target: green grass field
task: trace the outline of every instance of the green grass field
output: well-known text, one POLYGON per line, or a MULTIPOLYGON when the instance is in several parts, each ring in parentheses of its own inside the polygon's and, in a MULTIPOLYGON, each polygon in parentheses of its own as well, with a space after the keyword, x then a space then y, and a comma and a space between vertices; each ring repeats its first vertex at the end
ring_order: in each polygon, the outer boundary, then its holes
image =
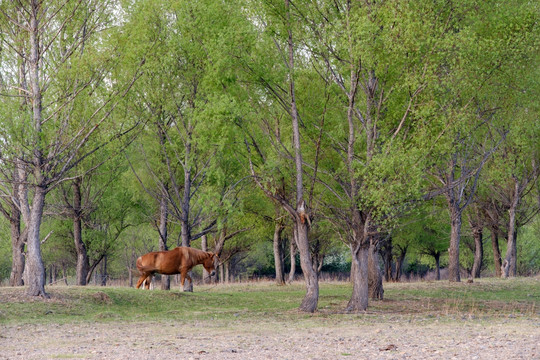
POLYGON ((51 286, 46 288, 52 298, 46 300, 29 298, 24 295, 24 288, 0 287, 0 323, 7 324, 56 323, 61 324, 77 322, 129 322, 169 320, 179 322, 206 321, 210 320, 220 323, 239 320, 254 321, 292 322, 346 321, 352 317, 355 321, 380 322, 406 319, 410 321, 443 321, 455 319, 485 319, 506 317, 515 318, 522 317, 538 319, 540 300, 540 277, 502 280, 498 279, 479 279, 472 283, 427 282, 405 283, 385 283, 385 301, 371 301, 367 312, 359 314, 343 313, 351 292, 351 284, 333 282, 320 284, 319 310, 314 314, 307 314, 296 311, 304 295, 304 288, 301 282, 285 286, 277 286, 269 282, 236 284, 212 286, 197 286, 194 293, 182 293, 176 288, 170 291, 155 290, 147 291, 124 287, 99 287, 51 286))

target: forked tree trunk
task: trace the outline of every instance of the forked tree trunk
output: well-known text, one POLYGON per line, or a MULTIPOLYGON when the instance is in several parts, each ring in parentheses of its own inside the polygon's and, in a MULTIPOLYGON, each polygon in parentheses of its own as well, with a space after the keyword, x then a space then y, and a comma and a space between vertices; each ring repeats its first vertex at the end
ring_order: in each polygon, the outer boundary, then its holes
POLYGON ((273 240, 273 246, 275 269, 275 278, 276 284, 281 285, 285 285, 284 262, 284 258, 282 242, 283 242, 282 235, 281 237, 284 227, 281 222, 277 221, 275 225, 273 240))
POLYGON ((380 266, 379 253, 377 250, 377 245, 371 244, 369 249, 368 262, 368 280, 369 298, 376 300, 383 300, 384 291, 383 286, 382 278, 383 278, 380 266))

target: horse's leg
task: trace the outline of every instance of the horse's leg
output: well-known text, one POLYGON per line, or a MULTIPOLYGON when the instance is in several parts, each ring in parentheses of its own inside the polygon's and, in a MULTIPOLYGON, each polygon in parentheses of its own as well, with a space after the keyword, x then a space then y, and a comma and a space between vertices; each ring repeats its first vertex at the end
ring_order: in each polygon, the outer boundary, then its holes
POLYGON ((150 289, 150 285, 152 281, 153 275, 151 272, 146 279, 145 287, 148 291, 150 289))
POLYGON ((142 284, 146 278, 147 278, 149 274, 145 273, 143 273, 140 277, 137 283, 136 288, 139 289, 142 284))

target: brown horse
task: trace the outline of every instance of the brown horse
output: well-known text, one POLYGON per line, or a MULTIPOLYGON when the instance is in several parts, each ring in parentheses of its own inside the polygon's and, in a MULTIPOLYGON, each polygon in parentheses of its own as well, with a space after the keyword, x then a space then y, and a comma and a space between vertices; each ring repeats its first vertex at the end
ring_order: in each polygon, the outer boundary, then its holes
POLYGON ((218 256, 211 252, 207 252, 189 247, 178 247, 169 251, 150 252, 138 258, 136 262, 136 265, 141 275, 135 288, 139 288, 146 279, 145 289, 149 289, 150 283, 154 274, 157 273, 168 275, 181 274, 181 283, 183 288, 186 277, 191 284, 192 280, 188 273, 196 265, 201 264, 209 272, 211 276, 215 275, 215 269, 219 261, 218 256))

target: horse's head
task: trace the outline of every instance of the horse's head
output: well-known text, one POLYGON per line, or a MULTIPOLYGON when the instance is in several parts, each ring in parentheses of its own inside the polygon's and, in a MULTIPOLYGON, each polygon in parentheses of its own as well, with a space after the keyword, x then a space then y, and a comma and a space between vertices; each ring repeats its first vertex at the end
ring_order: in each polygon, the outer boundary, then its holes
POLYGON ((219 257, 215 254, 211 252, 207 252, 208 256, 203 263, 203 266, 208 273, 211 274, 208 276, 214 276, 216 273, 216 269, 219 263, 219 257))

